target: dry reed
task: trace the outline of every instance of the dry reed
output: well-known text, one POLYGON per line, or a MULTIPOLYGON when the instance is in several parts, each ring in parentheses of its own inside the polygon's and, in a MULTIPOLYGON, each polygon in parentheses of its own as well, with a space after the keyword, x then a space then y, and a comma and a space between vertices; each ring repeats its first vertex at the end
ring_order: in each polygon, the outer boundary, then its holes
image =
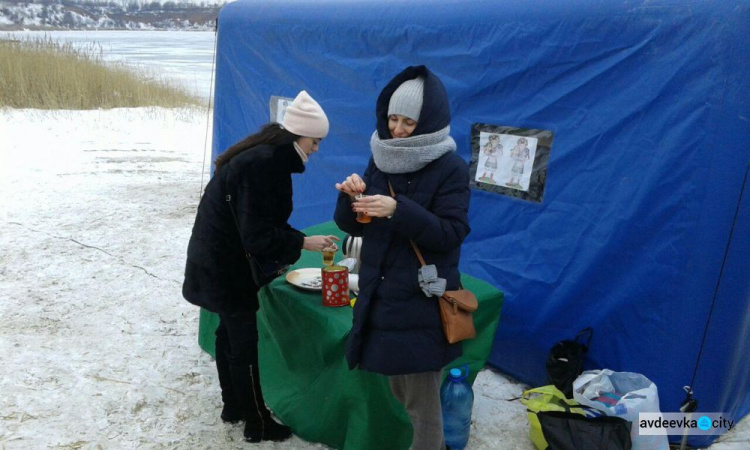
POLYGON ((0 107, 50 109, 86 109, 151 106, 176 107, 200 105, 200 101, 182 89, 171 86, 147 73, 139 74, 121 64, 104 64, 100 45, 95 44, 82 48, 75 48, 69 43, 61 43, 46 37, 33 40, 0 40, 0 107))

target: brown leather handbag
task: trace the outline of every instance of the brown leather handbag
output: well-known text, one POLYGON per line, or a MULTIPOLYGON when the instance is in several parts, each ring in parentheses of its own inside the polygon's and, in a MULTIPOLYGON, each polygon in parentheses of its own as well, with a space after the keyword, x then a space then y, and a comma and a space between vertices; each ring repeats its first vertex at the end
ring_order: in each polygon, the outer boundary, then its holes
MULTIPOLYGON (((448 342, 452 344, 463 340, 476 338, 476 334, 472 313, 478 309, 478 302, 476 297, 470 290, 464 289, 447 291, 439 298, 439 305, 444 333, 448 342)), ((414 242, 410 242, 422 266, 427 265, 418 248, 414 242)))
MULTIPOLYGON (((444 333, 448 342, 452 344, 463 340, 476 338, 476 334, 472 313, 478 309, 478 302, 476 296, 469 290, 463 288, 459 290, 445 291, 438 301, 444 333)), ((420 251, 415 242, 410 240, 410 243, 415 252, 420 263, 423 267, 427 265, 420 251)), ((391 195, 395 198, 395 193, 389 181, 389 187, 391 195)))
POLYGON ((452 291, 446 291, 440 299, 439 303, 444 332, 449 343, 454 343, 468 339, 472 339, 476 337, 476 333, 473 321, 472 312, 477 310, 478 306, 478 300, 471 291, 464 289, 452 291))

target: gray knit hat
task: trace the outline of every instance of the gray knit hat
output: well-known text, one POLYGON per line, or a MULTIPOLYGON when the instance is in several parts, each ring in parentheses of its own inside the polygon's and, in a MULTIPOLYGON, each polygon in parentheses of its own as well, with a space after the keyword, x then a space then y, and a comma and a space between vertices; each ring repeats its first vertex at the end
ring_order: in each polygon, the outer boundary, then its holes
POLYGON ((391 97, 388 110, 388 115, 398 114, 409 118, 418 122, 423 103, 424 79, 422 76, 414 79, 408 80, 401 84, 395 91, 391 97))

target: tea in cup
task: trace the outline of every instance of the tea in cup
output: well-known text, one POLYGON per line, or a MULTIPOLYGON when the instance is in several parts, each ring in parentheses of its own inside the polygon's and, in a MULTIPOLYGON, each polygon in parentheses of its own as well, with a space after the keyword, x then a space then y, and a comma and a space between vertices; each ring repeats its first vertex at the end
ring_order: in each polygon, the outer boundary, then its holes
POLYGON ((332 266, 336 252, 337 252, 338 248, 334 243, 332 246, 326 248, 322 250, 323 256, 323 266, 332 266))
MULTIPOLYGON (((359 212, 358 210, 357 214, 356 221, 363 224, 370 223, 372 218, 364 213, 365 212, 359 212)), ((358 194, 354 197, 357 201, 365 197, 368 197, 368 195, 362 194, 358 194)))

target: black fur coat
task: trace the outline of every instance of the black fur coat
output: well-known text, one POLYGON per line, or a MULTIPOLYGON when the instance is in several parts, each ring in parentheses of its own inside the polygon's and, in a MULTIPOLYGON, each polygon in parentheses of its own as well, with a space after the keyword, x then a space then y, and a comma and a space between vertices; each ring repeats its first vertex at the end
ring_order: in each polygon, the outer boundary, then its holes
POLYGON ((287 222, 293 210, 291 174, 304 172, 304 165, 292 145, 275 146, 261 145, 245 151, 232 158, 211 180, 200 203, 188 247, 183 296, 190 302, 214 312, 229 313, 258 309, 257 288, 253 283, 244 249, 254 256, 291 264, 299 259, 303 244, 304 234, 290 226, 287 222), (231 196, 240 231, 235 223, 226 198, 227 194, 231 196))

